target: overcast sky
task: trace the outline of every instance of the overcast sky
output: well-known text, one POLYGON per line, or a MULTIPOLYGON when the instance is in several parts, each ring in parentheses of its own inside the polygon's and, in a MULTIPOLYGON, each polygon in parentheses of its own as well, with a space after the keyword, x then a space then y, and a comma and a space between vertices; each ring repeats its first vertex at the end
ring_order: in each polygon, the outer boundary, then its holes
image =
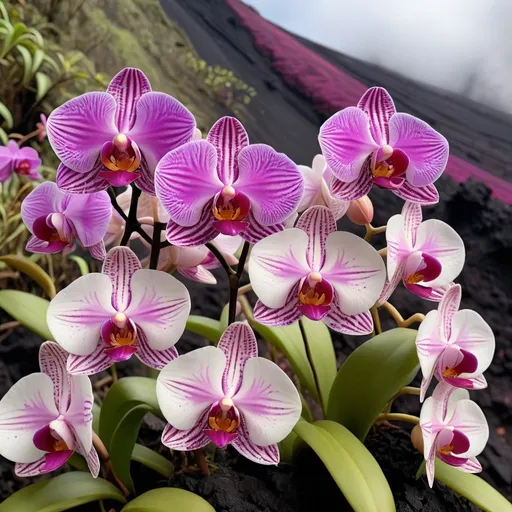
POLYGON ((512 0, 243 0, 256 8, 261 15, 293 32, 353 56, 376 63, 416 79, 460 93, 508 112, 512 113, 512 0))

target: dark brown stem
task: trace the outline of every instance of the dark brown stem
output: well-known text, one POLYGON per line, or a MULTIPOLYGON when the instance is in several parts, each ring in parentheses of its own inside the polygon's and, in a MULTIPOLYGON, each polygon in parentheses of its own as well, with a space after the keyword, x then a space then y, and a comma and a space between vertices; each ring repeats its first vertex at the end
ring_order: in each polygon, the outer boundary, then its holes
POLYGON ((158 264, 159 256, 161 248, 161 231, 165 228, 165 224, 160 222, 155 222, 153 229, 153 237, 151 249, 150 259, 150 263, 149 268, 152 269, 158 269, 158 264))
POLYGON ((211 242, 210 242, 206 244, 206 246, 214 255, 225 270, 228 275, 229 276, 234 275, 235 271, 229 266, 224 257, 217 247, 211 242))
POLYGON ((205 458, 204 452, 204 448, 201 448, 194 451, 197 463, 199 468, 204 476, 210 476, 210 472, 205 458))

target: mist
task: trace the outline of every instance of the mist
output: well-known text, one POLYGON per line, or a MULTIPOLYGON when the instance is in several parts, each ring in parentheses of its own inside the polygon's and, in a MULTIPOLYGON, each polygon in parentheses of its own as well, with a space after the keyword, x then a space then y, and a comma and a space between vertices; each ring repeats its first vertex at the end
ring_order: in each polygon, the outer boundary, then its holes
POLYGON ((512 0, 504 0, 387 0, 244 0, 259 11, 262 16, 290 31, 344 53, 382 66, 414 79, 455 92, 512 114, 512 38, 509 33, 512 22, 512 0))

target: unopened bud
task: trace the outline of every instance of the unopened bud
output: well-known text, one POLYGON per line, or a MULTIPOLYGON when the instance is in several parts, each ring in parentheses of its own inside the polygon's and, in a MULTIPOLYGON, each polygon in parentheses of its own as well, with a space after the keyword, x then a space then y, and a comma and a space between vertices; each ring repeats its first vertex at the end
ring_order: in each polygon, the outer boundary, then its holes
POLYGON ((423 440, 422 431, 420 425, 416 425, 411 432, 411 441, 416 450, 422 454, 424 453, 424 444, 423 440))
POLYGON ((370 199, 366 195, 358 199, 351 201, 347 213, 348 218, 354 223, 358 225, 365 225, 370 224, 373 219, 374 214, 374 210, 373 205, 370 199))

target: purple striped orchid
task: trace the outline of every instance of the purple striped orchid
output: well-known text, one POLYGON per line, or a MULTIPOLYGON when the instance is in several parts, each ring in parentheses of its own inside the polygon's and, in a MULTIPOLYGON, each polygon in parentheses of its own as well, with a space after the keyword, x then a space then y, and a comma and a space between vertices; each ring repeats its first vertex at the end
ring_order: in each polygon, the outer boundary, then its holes
POLYGON ((15 173, 21 176, 25 176, 30 179, 37 180, 41 177, 38 170, 41 165, 41 161, 36 150, 28 146, 20 148, 15 141, 10 140, 6 146, 0 146, 0 183, 6 181, 11 175, 15 173))
POLYGON ((423 439, 426 470, 429 486, 433 486, 436 456, 442 461, 462 471, 472 473, 480 472, 482 468, 476 457, 482 452, 489 438, 489 428, 484 414, 478 405, 469 399, 469 394, 467 390, 453 387, 443 382, 436 387, 432 395, 424 403, 420 415, 420 423, 423 439))
POLYGON ((92 273, 81 277, 57 294, 50 304, 47 315, 48 326, 55 340, 70 353, 67 364, 68 371, 73 374, 95 374, 107 368, 113 363, 127 360, 134 354, 145 364, 159 370, 178 355, 174 346, 183 333, 190 310, 190 296, 185 286, 170 275, 154 270, 141 269, 141 263, 134 253, 126 247, 117 247, 109 251, 104 262, 102 273, 92 273))
POLYGON ((401 198, 423 205, 436 204, 439 200, 439 195, 433 183, 440 177, 446 166, 448 159, 449 149, 447 140, 440 134, 423 121, 405 113, 397 113, 392 99, 384 88, 374 87, 368 90, 360 100, 357 107, 348 107, 335 114, 320 127, 319 141, 323 154, 335 177, 332 186, 333 195, 345 200, 353 200, 368 194, 373 184, 390 190, 401 198))
POLYGON ((479 314, 471 310, 459 310, 461 298, 461 285, 454 285, 447 290, 440 303, 438 309, 428 313, 419 328, 416 343, 423 375, 420 398, 422 402, 434 374, 438 381, 444 381, 453 386, 470 389, 482 389, 488 386, 486 380, 482 374, 490 365, 495 351, 495 340, 494 335, 490 327, 479 314))
POLYGON ((465 250, 463 241, 453 228, 441 221, 432 219, 422 222, 422 209, 417 203, 405 202, 401 213, 390 218, 387 224, 386 234, 387 244, 387 267, 388 281, 378 303, 383 303, 389 298, 401 279, 408 290, 425 299, 438 302, 443 296, 447 286, 459 275, 463 267, 465 259, 465 250))
POLYGON ((307 210, 300 218, 296 227, 270 236, 256 244, 253 248, 249 262, 249 274, 254 291, 259 298, 254 311, 254 317, 260 323, 273 326, 282 326, 294 323, 304 315, 314 321, 322 320, 335 331, 350 334, 367 334, 373 331, 373 322, 369 310, 376 302, 382 290, 385 279, 385 269, 382 259, 375 249, 362 239, 351 233, 336 231, 336 223, 332 212, 324 206, 316 206, 307 210))
POLYGON ((257 343, 253 331, 246 323, 237 322, 230 325, 223 334, 217 347, 204 347, 184 355, 169 363, 161 372, 157 380, 157 398, 163 414, 169 423, 163 432, 162 443, 173 449, 185 451, 199 449, 211 442, 222 448, 230 444, 241 454, 252 461, 267 465, 279 463, 279 450, 277 444, 289 434, 300 417, 302 405, 298 392, 289 377, 273 362, 257 356, 257 343))
POLYGON ((220 233, 232 236, 240 234, 244 240, 254 243, 268 235, 284 228, 282 224, 298 207, 303 193, 303 178, 296 165, 286 156, 263 144, 249 144, 247 133, 239 121, 231 117, 223 117, 216 122, 205 140, 192 141, 170 152, 159 162, 155 175, 155 184, 157 195, 170 217, 167 229, 167 239, 175 246, 197 246, 211 241, 220 233))
POLYGON ((0 454, 15 463, 15 474, 22 477, 30 477, 53 471, 61 467, 75 451, 85 457, 90 471, 94 478, 98 476, 100 465, 97 453, 93 445, 92 416, 93 392, 90 380, 85 376, 76 376, 68 374, 66 370, 67 353, 58 345, 52 342, 46 342, 41 345, 39 355, 40 373, 34 373, 19 380, 4 396, 0 402, 0 454))
POLYGON ((107 189, 110 185, 123 186, 135 181, 137 187, 154 196, 154 172, 157 162, 169 151, 192 139, 195 127, 195 118, 179 101, 166 94, 152 91, 147 77, 139 69, 125 68, 114 77, 106 92, 90 92, 70 100, 52 112, 46 126, 48 138, 56 154, 62 162, 57 171, 57 184, 61 189, 70 193, 89 193, 107 189))
POLYGON ((326 163, 323 155, 316 155, 313 160, 312 167, 300 165, 298 167, 304 175, 304 195, 297 211, 302 212, 311 207, 317 205, 326 206, 331 210, 336 220, 338 220, 344 216, 350 205, 350 201, 344 201, 333 196, 332 191, 332 172, 326 163))
POLYGON ((26 246, 26 250, 35 253, 56 253, 61 251, 68 252, 72 251, 76 242, 88 249, 93 257, 103 260, 105 256, 105 248, 103 240, 108 228, 112 214, 112 207, 108 194, 104 191, 86 195, 75 195, 67 194, 59 190, 56 184, 52 182, 44 182, 35 188, 22 202, 21 210, 22 220, 32 234, 26 246))

